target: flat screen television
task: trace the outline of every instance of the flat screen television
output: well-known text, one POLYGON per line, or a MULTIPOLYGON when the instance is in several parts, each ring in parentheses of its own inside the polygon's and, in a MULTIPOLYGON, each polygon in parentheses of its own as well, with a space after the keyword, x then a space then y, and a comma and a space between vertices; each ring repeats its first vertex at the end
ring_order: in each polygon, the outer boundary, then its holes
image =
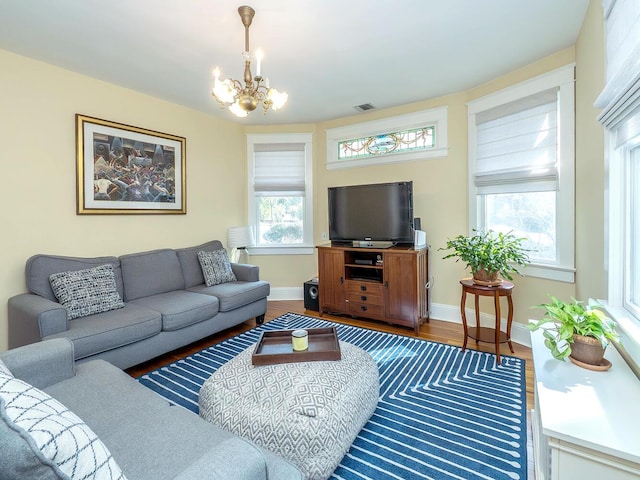
POLYGON ((414 240, 413 217, 413 186, 411 181, 387 183, 332 187, 328 189, 329 231, 329 237, 332 243, 350 243, 357 241, 390 242, 394 244, 412 244, 414 240))

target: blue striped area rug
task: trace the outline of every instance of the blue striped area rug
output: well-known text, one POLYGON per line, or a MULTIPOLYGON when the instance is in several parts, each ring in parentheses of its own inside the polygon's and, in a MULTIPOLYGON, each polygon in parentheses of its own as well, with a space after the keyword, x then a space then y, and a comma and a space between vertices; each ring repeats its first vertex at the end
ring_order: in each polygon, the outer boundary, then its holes
POLYGON ((137 380, 171 401, 198 414, 198 392, 205 381, 218 367, 258 341, 261 331, 336 326, 340 339, 365 349, 376 361, 380 374, 380 393, 379 404, 372 417, 359 434, 331 478, 339 480, 371 479, 376 480, 399 479, 405 480, 440 479, 526 479, 527 469, 526 446, 525 360, 502 355, 502 366, 495 366, 495 355, 468 349, 463 353, 459 347, 330 322, 319 319, 288 313, 272 321, 145 375, 137 380))

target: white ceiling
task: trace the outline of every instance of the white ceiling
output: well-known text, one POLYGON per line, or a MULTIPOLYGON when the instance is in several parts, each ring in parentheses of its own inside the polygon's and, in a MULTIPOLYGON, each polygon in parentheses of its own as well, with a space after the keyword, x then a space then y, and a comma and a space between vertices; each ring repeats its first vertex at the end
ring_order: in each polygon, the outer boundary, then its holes
POLYGON ((465 90, 575 44, 589 0, 135 0, 0 0, 0 49, 8 50, 244 124, 281 124, 315 122, 358 114, 352 107, 369 102, 377 108, 387 108, 465 90), (244 30, 236 8, 248 2, 257 12, 250 30, 252 51, 259 47, 264 51, 263 75, 270 78, 271 85, 290 94, 285 109, 264 116, 259 109, 243 120, 221 109, 210 94, 212 69, 218 64, 224 77, 243 78, 244 30))

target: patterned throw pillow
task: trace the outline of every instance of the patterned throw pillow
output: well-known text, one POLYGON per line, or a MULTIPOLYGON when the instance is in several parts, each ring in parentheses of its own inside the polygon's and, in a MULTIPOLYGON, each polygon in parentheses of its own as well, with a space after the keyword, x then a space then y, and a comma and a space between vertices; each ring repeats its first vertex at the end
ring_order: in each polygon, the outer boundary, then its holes
POLYGON ((93 268, 52 274, 49 278, 52 290, 58 300, 67 310, 67 316, 69 320, 90 315, 124 307, 124 304, 117 290, 113 267, 109 264, 105 264, 93 268))
MULTIPOLYGON (((49 478, 53 470, 53 478, 67 479, 106 480, 110 479, 127 480, 104 444, 83 421, 59 402, 44 392, 19 379, 0 373, 0 423, 4 422, 11 432, 17 432, 9 438, 3 438, 11 452, 10 458, 29 459, 30 463, 21 463, 21 468, 28 468, 30 472, 49 472, 49 478)), ((11 469, 11 465, 5 465, 0 470, 11 469)))
POLYGON ((6 365, 0 359, 0 374, 4 374, 8 376, 13 376, 12 374, 6 365))
POLYGON ((231 265, 226 250, 222 249, 212 251, 201 251, 197 254, 203 273, 207 287, 210 286, 238 280, 232 270, 231 265))

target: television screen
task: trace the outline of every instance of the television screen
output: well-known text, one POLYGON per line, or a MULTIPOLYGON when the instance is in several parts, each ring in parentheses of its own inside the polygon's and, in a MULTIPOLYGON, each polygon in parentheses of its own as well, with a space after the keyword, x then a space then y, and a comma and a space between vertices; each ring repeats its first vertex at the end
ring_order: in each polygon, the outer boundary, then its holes
POLYGON ((388 241, 398 243, 413 243, 414 238, 413 221, 413 210, 412 181, 390 183, 333 187, 328 188, 329 214, 329 237, 332 242, 349 242, 366 240, 377 241, 388 241))

